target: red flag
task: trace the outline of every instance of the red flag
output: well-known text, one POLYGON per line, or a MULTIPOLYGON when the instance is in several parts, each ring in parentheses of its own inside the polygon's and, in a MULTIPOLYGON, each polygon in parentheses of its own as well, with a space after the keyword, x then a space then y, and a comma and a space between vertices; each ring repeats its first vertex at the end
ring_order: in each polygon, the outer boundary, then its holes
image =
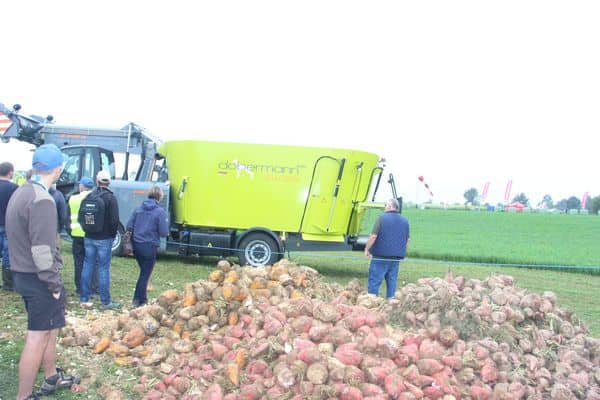
POLYGON ((587 208, 586 207, 587 202, 589 197, 589 192, 585 192, 582 198, 581 207, 583 209, 587 208))
POLYGON ((504 198, 505 202, 508 202, 509 200, 512 188, 512 180, 509 180, 507 183, 507 185, 505 191, 505 196, 504 198))
POLYGON ((481 197, 483 201, 484 200, 485 200, 487 196, 490 184, 489 180, 488 182, 486 182, 482 191, 481 197))
POLYGON ((433 194, 430 188, 429 184, 424 181, 424 177, 419 175, 418 180, 423 183, 424 187, 426 188, 429 193, 430 196, 433 197, 433 194))

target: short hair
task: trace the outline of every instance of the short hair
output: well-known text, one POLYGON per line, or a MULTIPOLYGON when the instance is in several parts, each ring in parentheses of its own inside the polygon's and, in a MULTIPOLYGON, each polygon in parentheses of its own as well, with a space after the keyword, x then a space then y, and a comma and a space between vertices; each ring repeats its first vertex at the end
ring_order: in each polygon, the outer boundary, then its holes
POLYGON ((395 210, 399 210, 399 202, 395 199, 392 198, 387 201, 387 205, 389 205, 395 210))
POLYGON ((148 198, 158 200, 156 201, 160 201, 163 197, 163 193, 162 189, 158 186, 154 186, 149 190, 148 194, 148 198))
MULTIPOLYGON (((30 176, 37 175, 42 176, 46 176, 52 174, 55 169, 56 168, 49 170, 41 171, 34 169, 30 170, 32 171, 32 175, 30 176)), ((32 177, 28 178, 31 179, 31 178, 32 177)))
POLYGON ((14 171, 14 167, 12 163, 8 162, 4 162, 0 163, 0 176, 5 176, 14 171))

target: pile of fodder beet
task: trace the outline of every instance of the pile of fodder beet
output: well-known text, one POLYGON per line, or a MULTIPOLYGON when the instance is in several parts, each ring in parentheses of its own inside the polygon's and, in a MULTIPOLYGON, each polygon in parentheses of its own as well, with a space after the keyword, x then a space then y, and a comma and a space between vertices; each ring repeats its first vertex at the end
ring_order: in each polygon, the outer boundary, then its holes
POLYGON ((122 314, 102 326, 72 325, 64 330, 62 344, 86 346, 97 353, 108 352, 118 364, 134 366, 141 376, 135 390, 145 399, 334 399, 509 399, 536 398, 573 399, 577 398, 600 399, 600 341, 586 336, 585 329, 571 314, 556 307, 555 296, 549 293, 538 295, 516 288, 509 276, 493 276, 484 281, 450 277, 425 279, 401 288, 390 302, 367 294, 356 280, 345 287, 323 283, 314 269, 283 260, 273 266, 256 268, 233 266, 223 260, 207 279, 185 285, 183 291, 168 290, 155 303, 122 314))
POLYGON ((540 295, 514 286, 514 278, 504 275, 492 276, 483 281, 475 279, 454 278, 450 272, 445 278, 424 278, 400 288, 385 310, 389 322, 404 331, 413 332, 448 346, 452 344, 454 355, 461 358, 461 380, 465 385, 484 387, 488 393, 493 392, 495 398, 521 398, 521 391, 509 388, 523 387, 527 390, 523 396, 537 398, 600 398, 600 340, 587 336, 587 328, 572 312, 557 307, 555 293, 545 292, 540 295))

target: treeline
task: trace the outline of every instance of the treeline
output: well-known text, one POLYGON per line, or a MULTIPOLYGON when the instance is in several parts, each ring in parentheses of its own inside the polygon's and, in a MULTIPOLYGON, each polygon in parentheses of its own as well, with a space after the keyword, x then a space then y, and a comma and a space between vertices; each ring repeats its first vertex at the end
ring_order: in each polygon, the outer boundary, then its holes
MULTIPOLYGON (((525 206, 534 208, 556 209, 564 212, 568 212, 571 210, 586 210, 591 214, 597 214, 600 210, 600 195, 593 197, 588 197, 584 208, 581 199, 575 196, 568 197, 555 202, 554 201, 551 195, 547 194, 543 197, 542 201, 537 204, 532 204, 525 193, 520 193, 512 199, 512 203, 519 203, 525 206)), ((465 204, 480 205, 480 197, 476 188, 471 188, 464 192, 465 204)))

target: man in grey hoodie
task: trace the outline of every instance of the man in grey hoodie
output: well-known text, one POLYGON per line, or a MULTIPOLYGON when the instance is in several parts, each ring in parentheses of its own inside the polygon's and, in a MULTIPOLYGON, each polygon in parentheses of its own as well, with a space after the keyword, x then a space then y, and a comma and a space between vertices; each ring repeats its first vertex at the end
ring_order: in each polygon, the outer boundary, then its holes
POLYGON ((58 330, 65 326, 65 291, 60 271, 63 265, 57 238, 57 212, 54 200, 48 192, 49 188, 56 182, 61 172, 65 157, 55 145, 43 145, 35 150, 32 161, 33 171, 32 179, 16 190, 9 200, 6 216, 6 231, 8 236, 10 261, 15 289, 23 298, 28 316, 28 329, 19 364, 19 382, 17 399, 36 399, 37 395, 32 390, 40 365, 46 377, 39 393, 45 395, 53 393, 56 389, 69 387, 76 382, 76 377, 67 374, 61 369, 56 367, 56 345, 58 330))

